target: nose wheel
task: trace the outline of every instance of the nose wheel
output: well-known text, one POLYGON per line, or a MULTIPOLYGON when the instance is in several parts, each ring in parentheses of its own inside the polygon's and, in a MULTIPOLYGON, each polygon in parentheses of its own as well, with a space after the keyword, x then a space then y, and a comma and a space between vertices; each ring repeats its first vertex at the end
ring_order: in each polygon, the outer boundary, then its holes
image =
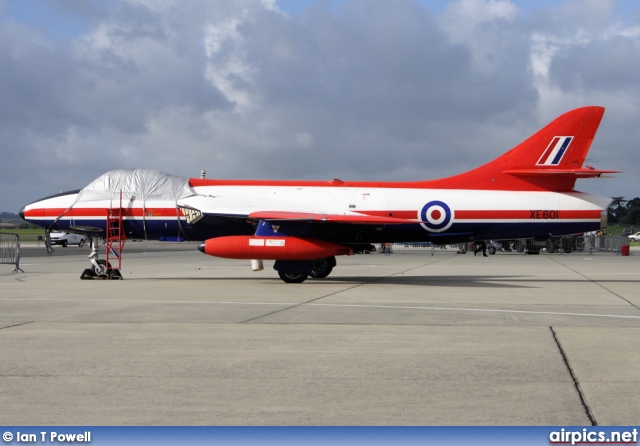
POLYGON ((96 261, 97 265, 92 265, 91 269, 95 275, 106 275, 109 269, 110 271, 111 267, 111 264, 107 262, 107 261, 103 259, 100 259, 96 261))

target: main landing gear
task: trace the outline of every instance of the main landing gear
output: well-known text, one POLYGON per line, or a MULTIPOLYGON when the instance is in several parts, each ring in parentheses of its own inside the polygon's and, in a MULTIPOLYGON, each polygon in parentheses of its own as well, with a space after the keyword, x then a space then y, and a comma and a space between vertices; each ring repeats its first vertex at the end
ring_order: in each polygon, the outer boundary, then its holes
POLYGON ((309 274, 313 278, 319 279, 328 277, 332 270, 336 265, 336 260, 334 255, 330 257, 313 260, 313 268, 309 274))
POLYGON ((288 273, 280 271, 277 272, 279 276, 284 282, 289 283, 301 283, 305 281, 308 277, 310 275, 307 273, 288 273))
POLYGON ((309 277, 317 279, 327 278, 337 263, 334 255, 326 258, 317 259, 310 261, 283 261, 279 260, 275 262, 274 267, 278 272, 279 277, 286 283, 302 283, 309 277))

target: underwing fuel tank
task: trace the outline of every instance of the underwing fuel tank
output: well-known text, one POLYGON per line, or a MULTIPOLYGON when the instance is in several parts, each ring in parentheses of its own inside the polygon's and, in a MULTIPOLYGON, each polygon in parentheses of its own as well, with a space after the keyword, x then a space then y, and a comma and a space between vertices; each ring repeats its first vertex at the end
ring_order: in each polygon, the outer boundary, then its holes
POLYGON ((227 236, 209 239, 198 246, 199 250, 205 254, 217 257, 233 259, 291 260, 306 260, 323 258, 340 255, 353 255, 353 250, 349 247, 317 239, 290 237, 268 237, 246 236, 227 236))

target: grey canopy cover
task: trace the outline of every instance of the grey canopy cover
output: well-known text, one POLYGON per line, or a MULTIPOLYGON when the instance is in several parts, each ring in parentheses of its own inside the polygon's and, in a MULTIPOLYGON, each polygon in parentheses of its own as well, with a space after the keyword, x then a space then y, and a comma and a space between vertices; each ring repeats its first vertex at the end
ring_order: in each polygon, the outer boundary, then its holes
POLYGON ((188 179, 171 175, 157 170, 129 169, 120 169, 110 171, 102 175, 81 190, 75 203, 81 202, 105 200, 120 200, 120 192, 122 191, 122 201, 137 200, 147 201, 152 200, 168 200, 176 202, 180 199, 195 195, 194 191, 189 185, 188 179))

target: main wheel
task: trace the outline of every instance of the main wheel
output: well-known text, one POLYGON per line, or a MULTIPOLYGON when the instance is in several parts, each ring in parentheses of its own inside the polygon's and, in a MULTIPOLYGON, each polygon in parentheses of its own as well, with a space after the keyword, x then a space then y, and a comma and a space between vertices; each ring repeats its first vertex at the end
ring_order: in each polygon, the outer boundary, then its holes
POLYGON ((307 278, 309 274, 307 273, 288 273, 280 271, 279 270, 278 274, 283 281, 287 283, 300 283, 304 282, 307 278))
POLYGON ((96 268, 96 266, 92 265, 91 269, 94 274, 99 275, 106 274, 109 269, 111 269, 111 264, 106 262, 106 260, 102 259, 97 260, 97 262, 100 266, 100 269, 96 268))
POLYGON ((335 258, 329 257, 327 258, 315 259, 313 262, 313 268, 309 275, 313 278, 326 278, 332 271, 333 267, 335 264, 335 258))
POLYGON ((549 253, 554 253, 556 249, 556 244, 550 241, 546 243, 546 251, 549 253))

